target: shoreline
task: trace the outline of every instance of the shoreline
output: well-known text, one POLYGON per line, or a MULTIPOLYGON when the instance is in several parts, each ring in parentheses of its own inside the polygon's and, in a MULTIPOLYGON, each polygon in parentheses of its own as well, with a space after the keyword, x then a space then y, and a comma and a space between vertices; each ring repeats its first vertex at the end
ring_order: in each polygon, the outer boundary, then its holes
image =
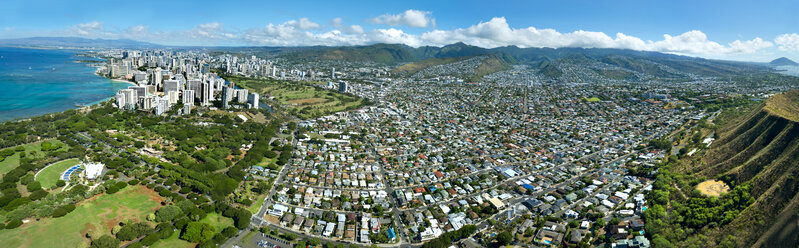
MULTIPOLYGON (((100 77, 105 78, 112 81, 120 83, 127 83, 133 86, 137 86, 138 85, 134 82, 130 81, 121 79, 116 79, 110 78, 105 76, 100 73, 103 69, 104 70, 108 68, 104 65, 92 64, 87 64, 87 66, 94 67, 96 68, 94 74, 100 77)), ((76 62, 79 63, 81 62, 76 62)))
MULTIPOLYGON (((90 102, 79 102, 69 103, 70 106, 61 110, 52 109, 46 113, 37 114, 29 116, 25 115, 16 117, 11 119, 0 119, 0 123, 18 121, 28 120, 32 118, 56 113, 60 113, 69 110, 74 109, 79 111, 93 108, 106 102, 114 98, 113 94, 90 102)), ((70 58, 71 62, 91 67, 95 67, 94 76, 98 76, 117 83, 127 83, 134 86, 137 85, 133 82, 122 79, 113 79, 103 76, 100 72, 108 67, 103 64, 92 61, 80 61, 80 59, 76 59, 70 58)), ((1 47, 5 47, 38 50, 73 50, 75 49, 55 48, 43 48, 7 46, 0 46, 1 47)), ((95 57, 89 56, 84 52, 80 51, 72 51, 74 56, 100 59, 95 57)), ((87 71, 86 73, 92 73, 87 71)))
POLYGON ((134 82, 126 80, 120 79, 112 79, 108 78, 112 81, 120 83, 127 83, 133 86, 137 86, 138 85, 134 82))

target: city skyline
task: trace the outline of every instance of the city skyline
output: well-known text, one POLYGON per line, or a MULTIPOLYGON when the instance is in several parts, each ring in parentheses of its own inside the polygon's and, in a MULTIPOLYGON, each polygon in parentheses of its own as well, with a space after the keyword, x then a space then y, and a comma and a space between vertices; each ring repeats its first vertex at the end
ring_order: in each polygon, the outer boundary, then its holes
POLYGON ((716 59, 766 62, 781 56, 799 61, 799 35, 793 27, 799 26, 799 18, 790 13, 798 4, 782 0, 765 4, 742 2, 700 2, 641 3, 629 1, 606 3, 575 1, 569 3, 527 2, 504 2, 492 4, 471 1, 460 3, 445 2, 375 3, 364 2, 332 3, 263 3, 255 2, 221 3, 213 2, 123 3, 112 6, 95 2, 63 3, 46 1, 8 3, 9 13, 0 18, 0 37, 15 38, 42 36, 62 36, 113 39, 129 39, 175 46, 341 46, 395 43, 413 46, 441 46, 458 42, 489 48, 514 45, 521 47, 552 47, 615 48, 670 53, 716 59))

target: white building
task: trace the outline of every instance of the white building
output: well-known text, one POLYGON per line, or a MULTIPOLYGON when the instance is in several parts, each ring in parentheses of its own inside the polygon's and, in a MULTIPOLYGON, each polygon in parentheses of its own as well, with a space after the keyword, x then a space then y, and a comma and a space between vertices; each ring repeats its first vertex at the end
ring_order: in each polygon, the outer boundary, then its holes
POLYGON ((251 93, 250 95, 249 93, 248 103, 250 103, 251 108, 259 108, 259 94, 257 93, 251 93))
POLYGON ((84 173, 85 173, 86 178, 90 180, 94 180, 98 178, 101 175, 104 168, 104 164, 100 163, 87 162, 89 163, 84 163, 83 166, 85 169, 84 173))
POLYGON ((247 103, 248 101, 248 90, 246 89, 237 89, 236 92, 236 97, 239 103, 247 103))
POLYGON ((117 92, 115 99, 118 108, 122 109, 131 110, 135 109, 136 104, 138 99, 137 95, 137 91, 132 89, 122 89, 117 92))
POLYGON ((195 95, 195 91, 193 90, 185 90, 183 91, 182 100, 183 104, 187 104, 192 105, 194 104, 195 95))

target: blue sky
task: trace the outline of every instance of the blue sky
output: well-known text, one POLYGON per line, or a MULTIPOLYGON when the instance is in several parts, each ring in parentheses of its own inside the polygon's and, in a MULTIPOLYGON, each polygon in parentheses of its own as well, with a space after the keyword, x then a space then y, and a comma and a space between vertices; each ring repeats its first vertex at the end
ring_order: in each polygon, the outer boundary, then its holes
POLYGON ((280 46, 313 45, 359 45, 377 43, 404 43, 412 46, 431 45, 439 46, 459 41, 484 47, 515 45, 523 47, 606 47, 656 51, 724 59, 766 61, 783 56, 799 61, 799 1, 514 1, 217 1, 130 1, 115 3, 104 1, 43 1, 29 0, 4 3, 0 23, 0 38, 15 38, 37 36, 75 36, 91 38, 126 38, 170 45, 257 45, 280 46))

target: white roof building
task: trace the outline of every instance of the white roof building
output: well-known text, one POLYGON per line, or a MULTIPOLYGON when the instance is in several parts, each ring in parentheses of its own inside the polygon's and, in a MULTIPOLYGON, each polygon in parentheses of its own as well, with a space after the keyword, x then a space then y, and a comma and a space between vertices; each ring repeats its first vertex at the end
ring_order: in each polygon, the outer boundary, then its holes
POLYGON ((101 175, 104 168, 104 164, 100 163, 97 163, 89 162, 88 163, 84 163, 83 165, 85 169, 85 174, 87 179, 94 180, 98 178, 101 175))

